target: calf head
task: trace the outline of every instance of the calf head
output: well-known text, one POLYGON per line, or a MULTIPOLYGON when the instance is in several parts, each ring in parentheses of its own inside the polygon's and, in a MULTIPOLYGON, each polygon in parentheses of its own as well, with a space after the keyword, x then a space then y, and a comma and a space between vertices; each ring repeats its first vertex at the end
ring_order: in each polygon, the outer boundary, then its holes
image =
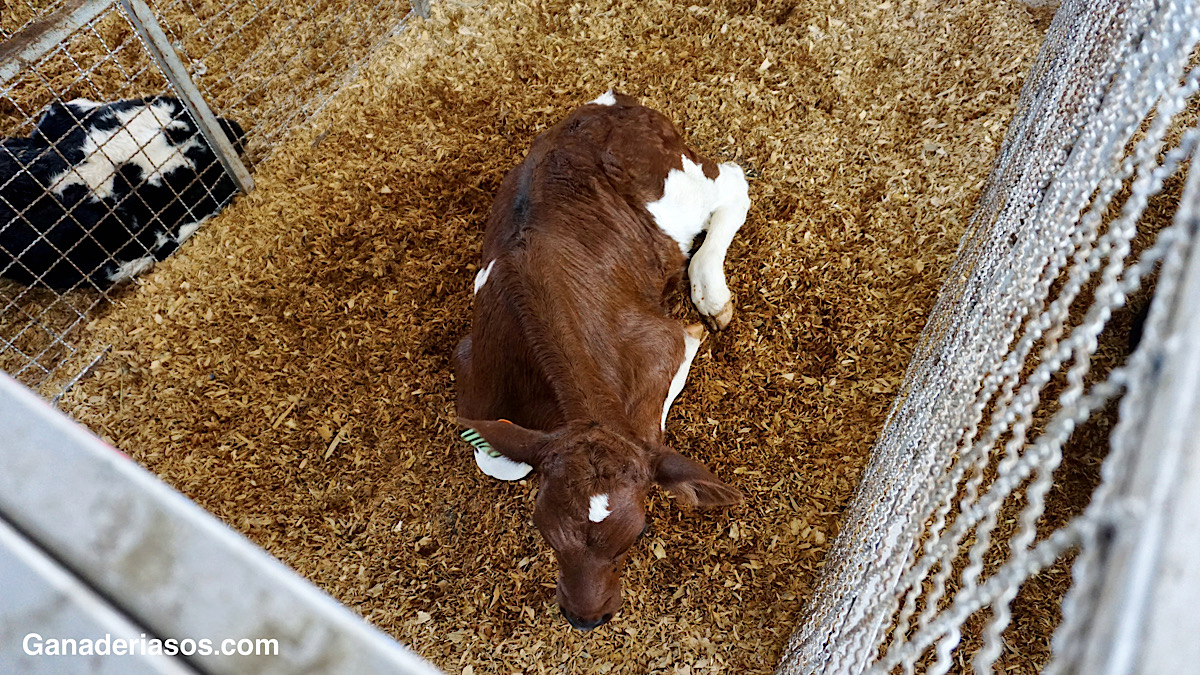
POLYGON ((554 552, 559 565, 556 595, 561 612, 576 629, 589 630, 609 621, 622 603, 620 573, 628 551, 645 527, 645 499, 653 482, 661 485, 689 507, 728 506, 742 502, 742 493, 718 480, 708 469, 659 443, 644 443, 595 423, 573 424, 553 432, 544 432, 501 421, 458 420, 476 431, 497 451, 512 461, 528 463, 540 474, 540 485, 535 505, 534 523, 554 552))

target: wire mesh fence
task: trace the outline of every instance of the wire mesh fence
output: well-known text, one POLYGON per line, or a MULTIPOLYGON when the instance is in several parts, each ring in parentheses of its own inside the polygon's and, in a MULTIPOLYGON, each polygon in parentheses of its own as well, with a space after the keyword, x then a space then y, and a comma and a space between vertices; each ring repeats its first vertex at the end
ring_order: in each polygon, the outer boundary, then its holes
POLYGON ((54 12, 70 2, 72 0, 5 0, 0 6, 4 9, 0 14, 0 39, 7 40, 32 24, 54 12))
MULTIPOLYGON (((165 206, 153 207, 167 195, 147 195, 151 178, 187 159, 178 149, 193 139, 181 134, 177 145, 166 140, 167 126, 195 126, 169 99, 138 108, 134 101, 148 91, 170 96, 176 93, 148 55, 127 17, 111 3, 64 26, 55 46, 18 69, 0 88, 0 125, 4 138, 0 161, 0 304, 0 367, 29 384, 41 384, 72 351, 73 337, 119 282, 148 262, 141 259, 153 254, 156 236, 178 237, 183 220, 163 225, 165 206), (130 101, 120 115, 98 101, 130 101)), ((233 194, 213 195, 201 181, 199 186, 220 208, 233 194)), ((167 186, 175 204, 191 185, 167 186)), ((18 47, 27 33, 20 31, 5 46, 18 47)), ((222 176, 204 175, 212 185, 222 176)))
POLYGON ((367 3, 354 0, 310 0, 301 4, 287 0, 245 0, 227 3, 208 0, 162 0, 152 5, 196 83, 212 107, 232 116, 255 120, 255 129, 246 151, 253 162, 261 159, 293 126, 317 112, 380 41, 401 26, 411 7, 410 0, 385 0, 367 3))
POLYGON ((408 0, 317 0, 304 4, 279 1, 164 0, 147 5, 139 0, 5 1, 0 19, 0 229, 0 368, 48 394, 57 394, 75 373, 59 371, 64 362, 80 363, 74 344, 89 320, 132 285, 128 282, 180 247, 204 221, 225 207, 250 181, 237 157, 260 162, 287 133, 319 110, 386 38, 402 27, 411 9, 408 0))
MULTIPOLYGON (((1148 596, 1154 591, 1195 596, 1200 576, 1157 567, 1159 558, 1178 564, 1158 531, 1188 495, 1172 490, 1195 437, 1179 438, 1194 420, 1196 323, 1194 297, 1200 294, 1200 268, 1186 270, 1183 259, 1200 265, 1197 233, 1200 174, 1194 157, 1200 140, 1200 5, 1190 0, 1068 0, 1058 10, 1026 85, 1004 145, 864 476, 804 617, 781 659, 779 674, 1035 671, 1034 663, 1003 668, 1015 599, 1032 576, 1074 554, 1073 588, 1062 604, 1058 623, 1045 673, 1191 672, 1196 667, 1175 649, 1145 646, 1193 642, 1178 624, 1145 631, 1143 617, 1158 614, 1148 596), (1064 523, 1048 523, 1046 507, 1071 434, 1119 400, 1119 420, 1111 432, 1099 486, 1085 512, 1064 523), (1124 363, 1104 373, 1096 359, 1100 336, 1128 298, 1157 274, 1155 297, 1124 363), (1171 221, 1150 241, 1136 240, 1152 202, 1185 172, 1189 176, 1171 221)), ((1195 529, 1179 550, 1196 549, 1195 529)))

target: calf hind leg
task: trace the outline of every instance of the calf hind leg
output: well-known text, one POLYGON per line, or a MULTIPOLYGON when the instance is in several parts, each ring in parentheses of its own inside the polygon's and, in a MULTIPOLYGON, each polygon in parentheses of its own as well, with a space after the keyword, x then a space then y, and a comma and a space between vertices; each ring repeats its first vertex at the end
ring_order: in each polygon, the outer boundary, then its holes
POLYGON ((706 335, 702 324, 694 324, 684 329, 684 336, 685 352, 683 360, 680 365, 669 386, 663 409, 661 427, 665 432, 665 424, 667 415, 671 406, 681 391, 686 382, 690 367, 699 347, 706 335))

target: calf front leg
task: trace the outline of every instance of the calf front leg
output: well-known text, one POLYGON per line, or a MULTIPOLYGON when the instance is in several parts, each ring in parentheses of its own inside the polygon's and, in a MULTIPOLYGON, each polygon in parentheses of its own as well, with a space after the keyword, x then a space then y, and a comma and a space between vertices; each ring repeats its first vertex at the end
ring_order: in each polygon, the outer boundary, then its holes
POLYGON ((724 329, 732 318, 734 308, 731 293, 727 285, 724 269, 725 256, 734 237, 743 224, 750 204, 748 186, 741 168, 734 163, 720 164, 718 177, 712 183, 714 207, 704 229, 707 233, 704 242, 692 258, 689 267, 689 275, 692 299, 699 312, 709 320, 716 330, 724 329))

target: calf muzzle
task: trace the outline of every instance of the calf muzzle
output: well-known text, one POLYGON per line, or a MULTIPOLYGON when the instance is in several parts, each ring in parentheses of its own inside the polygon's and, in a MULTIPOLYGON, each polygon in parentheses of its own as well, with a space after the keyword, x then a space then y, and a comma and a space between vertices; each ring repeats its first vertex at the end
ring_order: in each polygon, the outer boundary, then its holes
POLYGON ((562 614, 574 628, 583 631, 589 631, 610 621, 613 615, 612 613, 606 613, 598 618, 589 620, 578 617, 560 607, 562 614))

